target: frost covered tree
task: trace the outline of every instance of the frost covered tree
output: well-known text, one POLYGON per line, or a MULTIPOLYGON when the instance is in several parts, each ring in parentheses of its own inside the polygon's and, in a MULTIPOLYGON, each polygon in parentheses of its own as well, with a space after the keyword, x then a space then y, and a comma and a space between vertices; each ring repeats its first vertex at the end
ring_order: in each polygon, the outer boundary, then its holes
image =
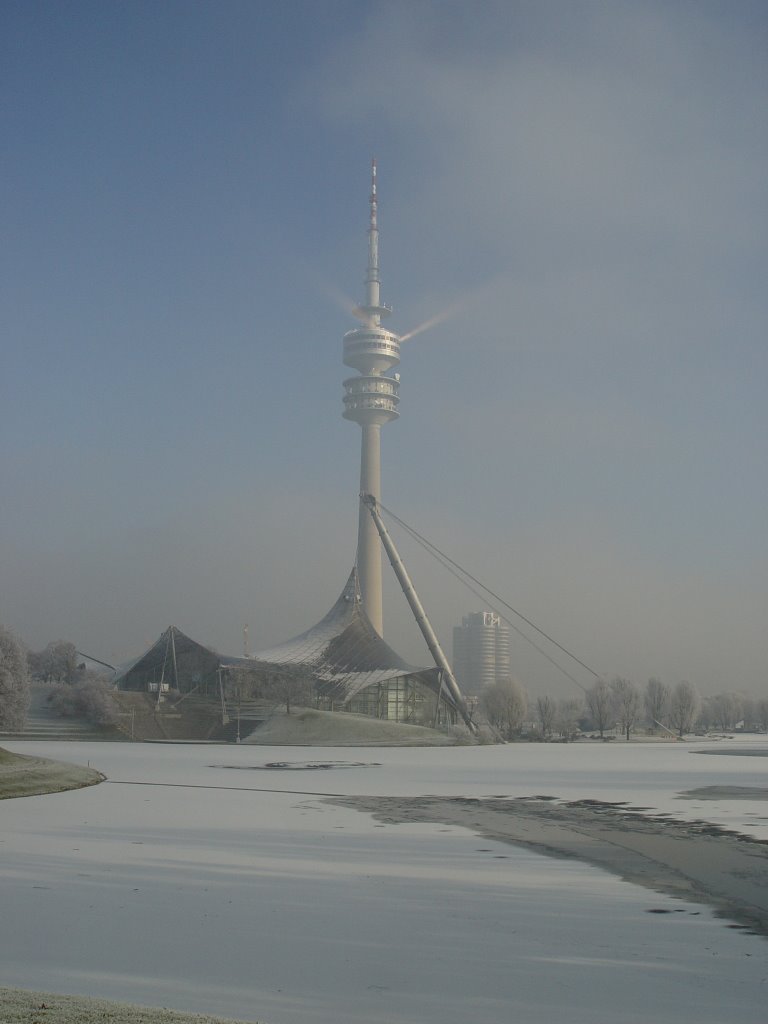
POLYGON ((537 698, 536 705, 536 712, 543 737, 548 738, 552 733, 554 729, 557 715, 557 707, 555 701, 550 696, 545 696, 537 698))
POLYGON ((491 726, 499 731, 505 739, 511 739, 519 733, 526 715, 528 703, 525 691, 517 682, 510 678, 495 683, 487 687, 482 694, 480 701, 482 710, 491 726))
POLYGON ((742 717, 742 701, 738 695, 730 693, 719 693, 707 699, 709 716, 716 728, 725 731, 731 731, 742 717))
POLYGON ((758 729, 758 720, 757 703, 753 698, 739 696, 741 708, 741 715, 744 731, 754 731, 758 729))
POLYGON ((12 632, 0 625, 0 728, 10 731, 20 731, 23 727, 29 702, 29 678, 26 653, 21 643, 12 632))
POLYGON ((686 733, 691 732, 696 721, 700 706, 700 701, 697 691, 688 681, 682 681, 673 688, 670 699, 669 722, 677 732, 680 739, 686 733))
POLYGON ((612 691, 608 683, 600 678, 586 693, 586 706, 594 727, 598 730, 600 737, 604 738, 605 731, 614 723, 614 704, 612 691))
POLYGON ((628 742, 640 712, 640 695, 634 684, 629 680, 617 676, 610 685, 616 719, 628 742))
POLYGON ((119 709, 114 697, 112 688, 106 676, 94 671, 87 671, 77 683, 69 685, 62 684, 53 689, 47 700, 57 713, 63 717, 83 717, 99 726, 115 725, 118 719, 119 709))
POLYGON ((649 724, 652 729, 664 724, 669 702, 669 689, 659 678, 651 677, 647 683, 644 696, 645 713, 649 724))
POLYGON ((579 734, 579 722, 583 710, 581 702, 577 699, 571 698, 566 698, 558 701, 556 719, 556 730, 567 742, 573 739, 579 734))
POLYGON ((75 682, 77 673, 77 653, 74 644, 62 640, 48 643, 42 651, 34 652, 29 655, 29 662, 32 673, 35 677, 45 682, 71 683, 75 682))
POLYGON ((287 714, 291 714, 291 705, 311 706, 315 693, 315 683, 311 670, 301 665, 286 665, 282 666, 271 666, 267 671, 263 692, 265 699, 273 699, 276 703, 285 705, 287 714))

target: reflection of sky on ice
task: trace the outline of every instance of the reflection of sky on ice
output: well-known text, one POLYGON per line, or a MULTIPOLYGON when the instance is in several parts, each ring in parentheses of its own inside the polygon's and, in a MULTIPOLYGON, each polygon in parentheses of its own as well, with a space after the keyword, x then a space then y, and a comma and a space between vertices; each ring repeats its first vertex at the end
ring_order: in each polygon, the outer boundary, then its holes
POLYGON ((448 750, 338 749, 11 743, 16 751, 89 762, 116 780, 167 785, 104 785, 72 793, 3 802, 0 874, 4 920, 15 923, 0 933, 0 978, 4 984, 108 997, 286 1024, 383 1024, 390 1021, 494 1024, 509 1019, 569 1024, 600 1020, 623 1022, 764 1021, 764 940, 729 929, 704 908, 653 894, 576 862, 546 858, 445 825, 383 826, 364 814, 322 803, 321 793, 532 795, 616 800, 735 825, 748 813, 765 813, 766 803, 676 800, 680 790, 712 785, 765 786, 768 763, 764 758, 692 756, 682 745, 518 746, 448 750), (210 765, 254 766, 274 761, 358 761, 368 766, 334 771, 227 771, 210 765))

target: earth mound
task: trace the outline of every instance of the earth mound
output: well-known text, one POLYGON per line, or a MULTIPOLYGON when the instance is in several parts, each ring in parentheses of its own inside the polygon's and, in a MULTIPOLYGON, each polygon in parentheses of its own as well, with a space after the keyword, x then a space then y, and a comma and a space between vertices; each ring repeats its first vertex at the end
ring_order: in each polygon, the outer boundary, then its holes
POLYGON ((469 741, 458 734, 446 733, 427 727, 394 722, 341 712, 330 712, 298 707, 289 714, 276 712, 242 741, 246 744, 314 746, 445 746, 469 741))

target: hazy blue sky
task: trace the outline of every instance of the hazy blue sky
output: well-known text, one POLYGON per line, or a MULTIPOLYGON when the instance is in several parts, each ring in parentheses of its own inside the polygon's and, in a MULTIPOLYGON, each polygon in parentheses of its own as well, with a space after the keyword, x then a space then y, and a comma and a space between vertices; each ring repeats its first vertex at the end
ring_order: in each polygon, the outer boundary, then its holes
MULTIPOLYGON (((288 637, 318 620, 338 595, 355 555, 360 428, 341 419, 341 335, 354 324, 337 297, 362 298, 370 156, 378 156, 383 298, 395 306, 392 328, 404 332, 435 313, 458 306, 451 320, 403 345, 401 419, 384 430, 384 502, 602 673, 693 681, 704 693, 724 688, 766 693, 768 582, 766 450, 766 168, 768 164, 768 10, 763 2, 579 2, 291 2, 45 2, 4 0, 0 7, 2 247, 0 618, 35 648, 60 637, 115 662, 136 655, 170 623, 226 653, 240 653, 245 622, 255 650, 288 637)), ((450 647, 450 626, 480 604, 395 532, 439 634, 450 647)), ((429 662, 394 584, 386 584, 386 638, 407 656, 429 662)), ((567 693, 572 686, 521 641, 515 643, 514 671, 531 689, 567 693)))

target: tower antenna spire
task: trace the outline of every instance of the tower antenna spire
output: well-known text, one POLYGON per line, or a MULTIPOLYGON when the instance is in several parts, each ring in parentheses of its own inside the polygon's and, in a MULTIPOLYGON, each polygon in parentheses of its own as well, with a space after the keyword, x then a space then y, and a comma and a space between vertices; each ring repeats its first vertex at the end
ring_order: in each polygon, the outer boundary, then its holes
POLYGON ((371 184, 370 207, 370 228, 373 230, 377 228, 377 163, 375 155, 371 162, 371 184))
MULTIPOLYGON (((372 157, 371 167, 370 219, 368 234, 368 263, 366 283, 366 300, 369 308, 374 308, 380 305, 380 284, 378 260, 377 189, 377 169, 376 158, 372 157)), ((375 316, 375 322, 380 322, 380 316, 375 316)))
POLYGON ((383 317, 387 316, 392 312, 391 307, 381 302, 380 293, 378 209, 377 176, 377 159, 373 157, 371 163, 371 189, 369 199, 368 256, 365 283, 365 301, 353 310, 354 315, 365 325, 373 327, 379 326, 383 317))

